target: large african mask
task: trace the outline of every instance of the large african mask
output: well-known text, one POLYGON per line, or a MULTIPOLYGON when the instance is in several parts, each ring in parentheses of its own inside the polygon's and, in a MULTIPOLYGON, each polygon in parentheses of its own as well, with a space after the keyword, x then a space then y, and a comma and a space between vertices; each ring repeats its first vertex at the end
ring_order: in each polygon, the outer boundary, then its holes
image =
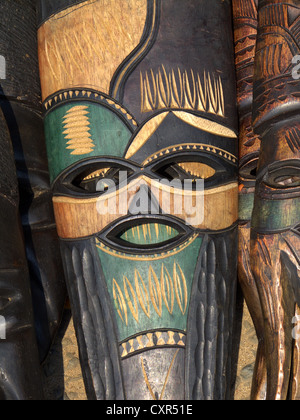
POLYGON ((54 195, 54 206, 87 391, 89 398, 108 399, 229 399, 233 319, 235 306, 237 229, 237 127, 231 11, 231 2, 218 0, 150 0, 42 1, 40 6, 39 53, 48 155, 54 195))

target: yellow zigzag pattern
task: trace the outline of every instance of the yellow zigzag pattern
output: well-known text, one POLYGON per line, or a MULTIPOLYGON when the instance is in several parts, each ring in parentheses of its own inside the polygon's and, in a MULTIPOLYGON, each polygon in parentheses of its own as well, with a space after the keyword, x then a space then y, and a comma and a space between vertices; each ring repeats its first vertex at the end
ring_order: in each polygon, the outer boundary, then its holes
POLYGON ((88 116, 89 112, 87 106, 75 106, 68 111, 64 117, 64 123, 63 123, 65 131, 63 133, 67 142, 67 149, 72 150, 71 155, 82 155, 91 153, 94 150, 95 146, 91 137, 90 131, 90 124, 88 116))
POLYGON ((139 271, 135 268, 134 281, 133 286, 126 276, 123 276, 123 289, 115 279, 113 279, 113 296, 118 314, 123 322, 128 326, 128 317, 130 312, 137 323, 139 323, 140 308, 148 318, 151 318, 151 309, 152 307, 160 318, 162 315, 164 304, 170 314, 173 314, 176 299, 177 304, 182 314, 185 315, 188 303, 188 292, 186 278, 179 264, 175 262, 173 268, 173 278, 170 274, 164 264, 162 264, 159 278, 156 274, 151 264, 148 271, 148 284, 146 285, 139 271))

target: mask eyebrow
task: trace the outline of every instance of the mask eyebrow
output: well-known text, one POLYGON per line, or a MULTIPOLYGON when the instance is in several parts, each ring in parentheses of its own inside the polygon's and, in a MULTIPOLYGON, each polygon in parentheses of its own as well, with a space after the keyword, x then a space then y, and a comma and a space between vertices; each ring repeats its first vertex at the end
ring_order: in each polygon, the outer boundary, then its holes
POLYGON ((226 138, 237 139, 237 134, 232 130, 219 123, 215 122, 199 116, 187 112, 181 111, 166 111, 168 112, 163 112, 157 115, 145 123, 138 132, 134 138, 126 153, 125 159, 129 159, 139 151, 147 142, 160 126, 169 114, 173 114, 177 118, 185 123, 198 129, 202 131, 207 132, 214 135, 226 138))
POLYGON ((164 112, 157 115, 154 117, 144 125, 135 137, 133 141, 127 151, 125 157, 125 159, 129 159, 139 150, 140 150, 162 123, 169 114, 169 112, 164 112))
POLYGON ((203 151, 211 153, 230 162, 231 163, 236 165, 238 157, 230 153, 223 149, 219 148, 216 146, 211 146, 206 144, 190 143, 184 144, 179 144, 166 148, 160 150, 150 156, 143 162, 143 166, 147 165, 158 158, 169 154, 179 152, 181 153, 185 151, 203 152, 203 151))
POLYGON ((189 113, 182 111, 171 111, 175 116, 188 124, 192 126, 207 132, 218 136, 230 138, 237 139, 237 134, 233 130, 228 128, 223 125, 205 118, 189 113))

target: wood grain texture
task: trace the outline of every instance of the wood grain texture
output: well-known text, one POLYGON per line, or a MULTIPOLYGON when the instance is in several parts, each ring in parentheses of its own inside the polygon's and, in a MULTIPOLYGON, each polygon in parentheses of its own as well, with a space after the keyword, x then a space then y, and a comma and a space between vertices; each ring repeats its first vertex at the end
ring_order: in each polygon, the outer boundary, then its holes
POLYGON ((264 345, 263 341, 264 333, 263 317, 257 288, 250 264, 250 232, 253 207, 255 184, 256 179, 255 174, 260 148, 260 139, 254 132, 252 122, 253 88, 254 64, 256 46, 258 21, 257 0, 233 0, 235 55, 235 59, 237 79, 237 97, 240 123, 239 132, 239 230, 238 265, 238 276, 245 300, 254 323, 258 341, 258 347, 252 383, 251 399, 262 398, 265 390, 266 382, 266 370, 263 349, 264 345))
POLYGON ((147 0, 130 0, 125 2, 118 0, 89 0, 83 3, 71 7, 54 15, 39 28, 38 35, 38 42, 42 91, 43 100, 55 92, 73 87, 89 87, 105 93, 109 92, 111 79, 120 64, 134 49, 138 45, 143 34, 147 11, 147 0))
POLYGON ((253 124, 255 133, 261 136, 261 145, 257 173, 255 198, 252 221, 251 244, 251 266, 259 294, 263 314, 264 326, 265 357, 267 372, 267 385, 266 400, 284 400, 297 398, 299 382, 298 357, 299 337, 293 338, 291 332, 291 325, 299 299, 299 253, 300 249, 299 224, 300 171, 299 150, 299 82, 292 77, 292 58, 300 52, 299 34, 300 10, 298 2, 291 0, 287 1, 261 0, 258 4, 258 36, 255 60, 253 111, 253 124))
MULTIPOLYGON (((283 400, 292 398, 289 394, 290 378, 290 374, 293 368, 293 339, 291 333, 291 322, 295 314, 295 298, 293 288, 293 284, 297 284, 297 276, 299 280, 299 236, 292 233, 285 233, 278 235, 265 235, 257 234, 252 236, 251 259, 251 265, 258 288, 264 316, 265 349, 266 353, 267 375, 267 399, 272 399, 283 400)), ((298 382, 294 382, 294 395, 296 392, 295 387, 298 382)), ((299 373, 296 369, 297 377, 299 377, 299 373)))
POLYGON ((24 105, 33 108, 37 112, 41 113, 40 104, 40 85, 38 72, 33 70, 38 68, 36 31, 35 6, 35 1, 29 0, 16 2, 6 1, 2 1, 0 7, 0 47, 1 55, 5 58, 6 66, 6 78, 1 80, 0 96, 4 95, 8 99, 13 99, 24 105))
POLYGON ((204 192, 194 193, 163 186, 157 182, 151 182, 151 179, 144 178, 135 180, 127 186, 109 195, 92 199, 80 199, 54 196, 53 201, 58 233, 61 238, 77 238, 84 237, 101 232, 108 225, 123 216, 129 214, 132 200, 142 188, 149 188, 163 212, 178 217, 186 222, 190 221, 195 228, 204 229, 219 230, 228 228, 236 222, 238 218, 238 199, 237 194, 238 188, 237 183, 232 183, 225 186, 211 189, 204 192), (198 218, 194 217, 196 211, 203 213, 203 221, 197 223, 198 218), (214 216, 218 213, 218 219, 214 216), (214 212, 210 211, 214 207, 214 212), (195 221, 193 224, 193 217, 195 221))
POLYGON ((261 0, 259 3, 259 36, 257 42, 255 62, 255 71, 254 94, 256 105, 253 110, 253 122, 257 133, 263 131, 266 125, 270 124, 270 119, 274 122, 282 119, 282 111, 284 106, 285 113, 293 113, 300 107, 299 86, 299 81, 292 78, 293 57, 299 53, 299 48, 300 42, 299 31, 300 21, 298 0, 290 0, 285 2, 278 0, 261 0))

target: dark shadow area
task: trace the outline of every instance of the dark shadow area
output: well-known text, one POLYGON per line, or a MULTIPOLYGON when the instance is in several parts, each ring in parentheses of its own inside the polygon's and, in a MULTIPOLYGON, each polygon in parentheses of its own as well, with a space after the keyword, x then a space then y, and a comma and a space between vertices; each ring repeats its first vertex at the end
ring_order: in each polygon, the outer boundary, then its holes
POLYGON ((236 382, 238 367, 239 355, 241 344, 241 336, 243 320, 244 297, 239 283, 238 283, 237 287, 236 308, 234 328, 233 337, 232 360, 231 387, 231 400, 235 400, 234 399, 236 388, 236 382))
POLYGON ((71 311, 70 309, 65 309, 61 323, 55 339, 49 353, 47 358, 43 365, 43 376, 44 392, 46 400, 64 400, 65 390, 65 377, 63 357, 63 351, 62 342, 72 318, 71 311))
MULTIPOLYGON (((30 260, 37 261, 33 244, 33 239, 28 218, 28 214, 34 198, 34 194, 31 185, 22 143, 22 137, 19 128, 19 123, 16 114, 19 111, 13 108, 17 107, 21 107, 17 104, 13 105, 6 97, 0 85, 0 105, 6 121, 10 135, 14 151, 19 186, 20 208, 20 212, 22 220, 27 257, 30 249, 30 260)), ((43 359, 45 352, 43 346, 39 339, 41 332, 43 337, 41 341, 46 342, 51 341, 49 327, 46 321, 48 321, 47 312, 46 301, 42 285, 41 274, 37 263, 33 265, 28 263, 31 285, 31 289, 33 305, 33 309, 35 320, 35 326, 37 334, 37 338, 40 354, 40 359, 43 359)))

